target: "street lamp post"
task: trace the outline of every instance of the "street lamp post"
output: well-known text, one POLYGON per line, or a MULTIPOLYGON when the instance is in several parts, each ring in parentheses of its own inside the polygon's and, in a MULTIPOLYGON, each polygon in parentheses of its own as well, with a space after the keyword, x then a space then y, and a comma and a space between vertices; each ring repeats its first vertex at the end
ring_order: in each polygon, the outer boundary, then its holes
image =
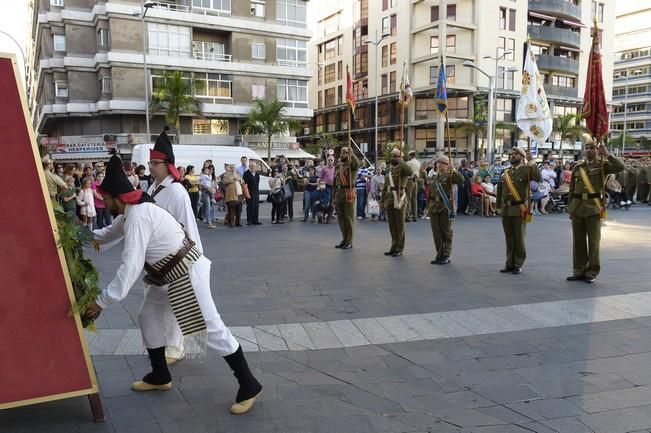
MULTIPOLYGON (((503 48, 498 46, 496 49, 496 53, 495 57, 489 56, 484 56, 485 59, 491 59, 495 61, 495 67, 493 97, 493 109, 492 113, 493 123, 493 128, 491 132, 492 137, 494 142, 495 133, 496 113, 495 93, 497 86, 497 78, 500 75, 499 70, 499 61, 503 59, 508 55, 514 52, 511 50, 506 50, 503 48), (500 56, 500 49, 504 50, 500 56)), ((493 161, 489 160, 489 164, 493 161)))
MULTIPOLYGON (((486 158, 490 162, 493 158, 494 136, 494 126, 495 122, 494 105, 495 82, 499 74, 492 76, 477 66, 471 61, 467 60, 463 62, 463 66, 475 69, 484 75, 489 79, 488 111, 487 140, 486 158)), ((502 73, 513 72, 518 68, 512 67, 503 69, 502 73)))
POLYGON ((0 34, 2 34, 6 36, 14 42, 18 48, 22 56, 23 60, 23 65, 25 78, 25 82, 26 84, 28 79, 27 74, 27 59, 23 50, 20 44, 13 36, 8 33, 4 31, 0 30, 0 34))
MULTIPOLYGON (((624 119, 622 137, 622 156, 623 158, 625 148, 626 136, 627 120, 628 86, 628 82, 629 78, 628 71, 626 71, 625 80, 625 87, 624 110, 624 119)), ((642 72, 639 68, 632 73, 636 76, 642 72)))
POLYGON ((379 159, 378 158, 378 98, 379 90, 378 92, 379 74, 378 49, 379 44, 386 38, 390 35, 388 34, 383 34, 381 38, 378 39, 378 33, 376 29, 375 36, 375 41, 367 40, 366 43, 374 45, 375 59, 375 77, 376 81, 375 86, 375 98, 374 105, 375 103, 374 118, 375 118, 374 125, 374 151, 375 155, 374 162, 375 171, 377 172, 379 159))
POLYGON ((151 138, 150 133, 149 99, 150 101, 149 92, 149 88, 148 71, 146 55, 146 39, 145 34, 146 30, 145 23, 145 18, 149 9, 155 6, 154 1, 146 1, 142 3, 141 12, 135 12, 132 16, 140 16, 141 20, 142 46, 143 58, 144 84, 145 94, 145 104, 146 126, 146 142, 149 142, 151 138))

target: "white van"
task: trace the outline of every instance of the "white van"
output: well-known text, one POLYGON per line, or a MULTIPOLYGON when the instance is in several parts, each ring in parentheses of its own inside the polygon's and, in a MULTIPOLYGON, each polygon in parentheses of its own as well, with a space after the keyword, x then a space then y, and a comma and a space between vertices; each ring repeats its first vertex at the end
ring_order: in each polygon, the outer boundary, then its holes
MULTIPOLYGON (((263 175, 265 172, 270 175, 270 168, 260 157, 257 153, 247 147, 231 146, 191 145, 174 145, 175 165, 185 167, 192 164, 195 168, 195 174, 200 175, 204 160, 212 160, 215 170, 215 175, 219 176, 225 172, 224 165, 229 164, 241 165, 241 156, 246 156, 248 160, 257 162, 261 174, 259 184, 260 196, 266 196, 269 191, 269 177, 263 175)), ((145 166, 148 173, 148 165, 150 150, 154 148, 154 144, 141 144, 134 145, 132 155, 132 162, 145 166)))

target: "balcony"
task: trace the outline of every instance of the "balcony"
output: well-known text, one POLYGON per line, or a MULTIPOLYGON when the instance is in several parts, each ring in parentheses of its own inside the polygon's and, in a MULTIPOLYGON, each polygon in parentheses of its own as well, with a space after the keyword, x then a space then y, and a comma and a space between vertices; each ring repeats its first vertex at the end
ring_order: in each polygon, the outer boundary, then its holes
POLYGON ((232 54, 225 54, 225 48, 224 44, 212 42, 198 41, 193 41, 193 58, 200 60, 224 62, 232 62, 232 54))
POLYGON ((568 29, 559 28, 547 26, 540 26, 528 25, 528 32, 531 38, 530 39, 551 42, 555 42, 559 44, 572 46, 573 47, 580 48, 580 32, 574 32, 568 29))
POLYGON ((537 65, 540 70, 555 71, 565 72, 574 74, 578 74, 579 70, 579 62, 575 60, 563 57, 554 56, 550 55, 537 55, 537 65))
POLYGON ((570 97, 574 98, 578 97, 578 88, 555 86, 549 85, 545 85, 544 87, 546 95, 549 97, 570 97))
POLYGON ((528 0, 528 10, 542 12, 555 16, 570 17, 580 21, 582 16, 580 6, 565 0, 528 0))

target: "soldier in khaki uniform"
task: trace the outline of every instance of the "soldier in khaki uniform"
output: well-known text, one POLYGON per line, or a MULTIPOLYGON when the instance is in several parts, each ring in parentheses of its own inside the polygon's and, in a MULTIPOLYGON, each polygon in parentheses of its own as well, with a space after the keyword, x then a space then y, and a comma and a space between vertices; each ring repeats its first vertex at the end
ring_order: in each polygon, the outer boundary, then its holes
POLYGON ((627 167, 625 172, 626 182, 626 193, 628 197, 631 201, 635 202, 635 193, 637 189, 637 177, 638 169, 635 163, 629 159, 626 161, 627 167))
POLYGON ((530 216, 530 180, 541 182, 542 176, 534 160, 527 163, 527 155, 523 149, 513 147, 510 157, 511 167, 505 170, 500 177, 497 187, 496 200, 496 208, 501 215, 506 244, 506 266, 499 272, 506 273, 520 274, 526 258, 525 238, 526 234, 526 223, 530 216), (515 195, 509 187, 509 179, 514 189, 515 195))
POLYGON ((604 188, 605 178, 608 174, 617 173, 625 169, 624 162, 610 154, 602 142, 596 147, 591 137, 585 134, 583 139, 585 160, 576 165, 573 171, 570 186, 568 209, 572 225, 573 243, 573 275, 567 277, 567 281, 578 281, 582 280, 588 283, 593 283, 600 270, 600 261, 599 254, 601 227, 601 221, 605 216, 605 209, 606 205, 604 188), (600 160, 597 156, 604 158, 600 160))
POLYGON ((391 236, 391 248, 383 254, 387 256, 397 257, 402 255, 405 242, 405 217, 409 202, 406 189, 408 180, 412 174, 412 170, 402 158, 402 153, 400 149, 394 148, 391 152, 391 160, 386 170, 384 188, 382 198, 382 205, 385 210, 391 236))
POLYGON ((637 196, 636 201, 640 203, 646 203, 649 201, 647 200, 649 193, 649 183, 648 174, 643 160, 641 165, 638 170, 638 174, 637 178, 638 182, 637 191, 637 196))
POLYGON ((647 158, 646 158, 642 161, 643 165, 643 167, 639 170, 644 171, 647 182, 647 195, 644 199, 643 201, 646 201, 651 207, 651 161, 647 158))
POLYGON ((347 249, 352 248, 352 244, 354 231, 356 198, 355 189, 355 177, 360 164, 358 158, 355 156, 350 147, 345 147, 341 149, 339 161, 335 169, 335 191, 334 200, 338 223, 342 236, 342 241, 334 248, 347 249))
POLYGON ((436 251, 436 258, 430 263, 444 265, 449 263, 451 254, 453 233, 452 224, 454 213, 454 208, 452 200, 453 194, 453 184, 462 185, 465 180, 462 174, 450 166, 450 159, 446 156, 440 156, 436 163, 436 174, 432 177, 427 178, 427 182, 429 186, 428 209, 428 213, 436 251))

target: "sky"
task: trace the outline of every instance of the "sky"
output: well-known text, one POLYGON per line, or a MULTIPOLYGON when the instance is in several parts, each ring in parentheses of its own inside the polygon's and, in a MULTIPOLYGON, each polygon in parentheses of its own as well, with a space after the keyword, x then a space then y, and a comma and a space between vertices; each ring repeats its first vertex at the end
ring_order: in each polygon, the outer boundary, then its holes
MULTIPOLYGON (((27 12, 29 0, 0 0, 0 31, 11 35, 21 46, 27 56, 27 35, 28 21, 27 12)), ((23 64, 22 56, 16 44, 9 37, 2 33, 0 33, 0 52, 5 53, 15 53, 19 65, 23 64)))

